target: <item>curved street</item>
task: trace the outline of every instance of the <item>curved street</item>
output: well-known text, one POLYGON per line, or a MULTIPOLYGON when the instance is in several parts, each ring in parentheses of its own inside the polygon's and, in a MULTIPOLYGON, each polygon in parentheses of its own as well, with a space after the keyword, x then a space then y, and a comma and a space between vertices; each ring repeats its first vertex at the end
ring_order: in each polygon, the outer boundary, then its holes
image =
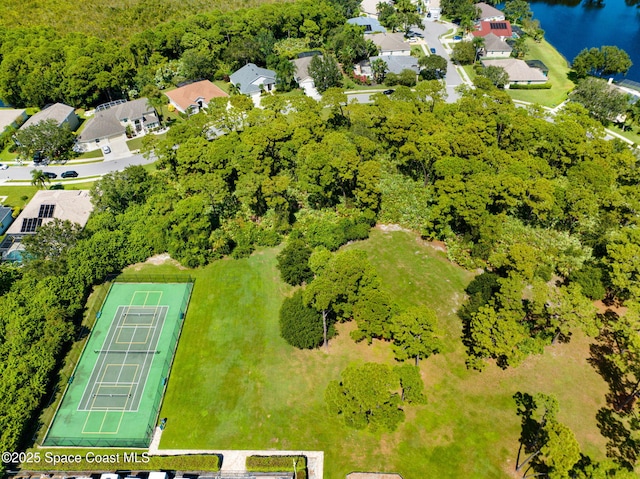
POLYGON ((84 178, 91 177, 98 177, 114 171, 120 171, 131 165, 143 165, 152 163, 157 159, 154 157, 146 158, 141 154, 134 154, 130 156, 123 158, 93 162, 91 163, 77 164, 72 161, 62 165, 54 165, 40 166, 36 167, 31 164, 23 166, 10 166, 8 169, 0 171, 0 184, 4 184, 7 186, 17 186, 23 184, 31 184, 31 171, 35 169, 40 169, 46 172, 50 172, 55 173, 58 177, 50 182, 55 183, 59 181, 63 183, 68 183, 86 181, 84 178), (72 170, 75 171, 80 175, 74 179, 61 179, 60 176, 63 172, 72 170))

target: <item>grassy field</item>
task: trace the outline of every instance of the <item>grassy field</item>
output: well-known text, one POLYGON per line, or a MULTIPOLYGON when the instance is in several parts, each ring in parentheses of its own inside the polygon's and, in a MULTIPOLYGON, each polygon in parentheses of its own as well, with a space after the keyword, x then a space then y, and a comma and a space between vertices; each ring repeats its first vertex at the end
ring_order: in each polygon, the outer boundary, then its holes
POLYGON ((539 104, 543 106, 554 107, 566 100, 568 93, 574 88, 574 83, 567 77, 570 70, 566 59, 550 44, 545 40, 538 43, 529 38, 527 44, 529 51, 524 60, 531 60, 535 59, 540 60, 549 68, 548 78, 553 87, 548 90, 507 90, 513 99, 539 104))
MULTIPOLYGON (((520 429, 512 396, 516 391, 554 393, 560 401, 560 419, 572 428, 584 451, 599 459, 604 458, 605 443, 596 426, 595 411, 604 404, 606 384, 587 363, 589 341, 577 335, 571 344, 551 346, 544 355, 530 358, 520 368, 503 371, 491 365, 482 373, 466 370, 464 350, 460 340, 461 323, 454 313, 463 299, 463 289, 472 275, 447 261, 443 253, 435 250, 412 233, 373 231, 371 239, 348 246, 365 250, 399 305, 424 304, 436 309, 446 339, 443 353, 420 363, 429 404, 407 408, 407 419, 393 434, 351 430, 326 411, 323 396, 326 386, 352 361, 394 362, 388 343, 354 344, 348 335, 355 325, 339 325, 339 336, 331 342, 329 351, 297 351, 279 338, 277 313, 282 300, 292 290, 280 281, 275 259, 278 249, 264 249, 244 260, 223 260, 193 272, 196 282, 160 417, 169 417, 160 448, 325 450, 325 478, 342 479, 350 471, 397 471, 406 479, 441 478, 509 478, 514 466, 520 429)), ((145 265, 143 271, 158 273, 175 271, 174 267, 145 265)))

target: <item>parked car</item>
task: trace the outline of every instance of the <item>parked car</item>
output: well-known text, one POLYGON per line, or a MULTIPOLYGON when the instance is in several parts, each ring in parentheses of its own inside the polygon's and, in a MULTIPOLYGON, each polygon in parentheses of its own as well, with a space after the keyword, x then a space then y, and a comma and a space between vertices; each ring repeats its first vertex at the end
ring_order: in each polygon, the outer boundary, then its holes
POLYGON ((47 178, 52 179, 53 179, 57 178, 57 174, 56 174, 52 172, 43 172, 43 173, 47 178))
POLYGON ((395 92, 395 90, 393 89, 388 89, 383 91, 383 94, 388 95, 389 95, 395 92))
POLYGON ((75 178, 79 176, 77 172, 75 171, 66 171, 61 174, 62 179, 63 178, 75 178))
POLYGON ((461 41, 462 39, 462 37, 458 35, 457 35, 453 37, 453 40, 456 41, 461 41))
POLYGON ((111 153, 111 150, 109 146, 107 145, 106 145, 102 147, 102 150, 104 154, 108 154, 111 153))
POLYGON ((430 48, 431 55, 432 54, 436 54, 436 49, 434 48, 430 48))
POLYGON ((418 39, 414 37, 410 37, 406 40, 410 43, 415 43, 419 40, 418 39))
POLYGON ((8 165, 6 164, 0 164, 0 170, 4 170, 8 169, 8 165))
POLYGON ((57 183, 52 185, 49 187, 49 190, 64 190, 64 185, 61 184, 61 183, 57 183))

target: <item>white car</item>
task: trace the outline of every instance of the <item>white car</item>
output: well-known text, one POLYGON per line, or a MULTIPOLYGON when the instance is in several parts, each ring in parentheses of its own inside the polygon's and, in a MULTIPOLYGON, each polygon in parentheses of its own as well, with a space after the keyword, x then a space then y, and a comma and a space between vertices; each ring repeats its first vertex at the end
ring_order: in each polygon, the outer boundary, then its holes
POLYGON ((8 169, 8 165, 6 164, 0 164, 0 170, 4 170, 8 169))
POLYGON ((108 154, 111 153, 111 150, 109 146, 107 145, 106 145, 102 147, 102 150, 104 154, 108 154))

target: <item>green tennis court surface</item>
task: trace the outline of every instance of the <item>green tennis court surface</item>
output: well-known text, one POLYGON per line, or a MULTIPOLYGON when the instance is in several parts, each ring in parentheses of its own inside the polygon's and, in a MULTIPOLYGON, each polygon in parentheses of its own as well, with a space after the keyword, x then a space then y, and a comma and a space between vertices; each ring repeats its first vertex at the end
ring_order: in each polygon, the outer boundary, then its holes
POLYGON ((49 431, 44 441, 44 446, 123 447, 147 447, 150 442, 192 288, 192 283, 113 283, 49 431))

